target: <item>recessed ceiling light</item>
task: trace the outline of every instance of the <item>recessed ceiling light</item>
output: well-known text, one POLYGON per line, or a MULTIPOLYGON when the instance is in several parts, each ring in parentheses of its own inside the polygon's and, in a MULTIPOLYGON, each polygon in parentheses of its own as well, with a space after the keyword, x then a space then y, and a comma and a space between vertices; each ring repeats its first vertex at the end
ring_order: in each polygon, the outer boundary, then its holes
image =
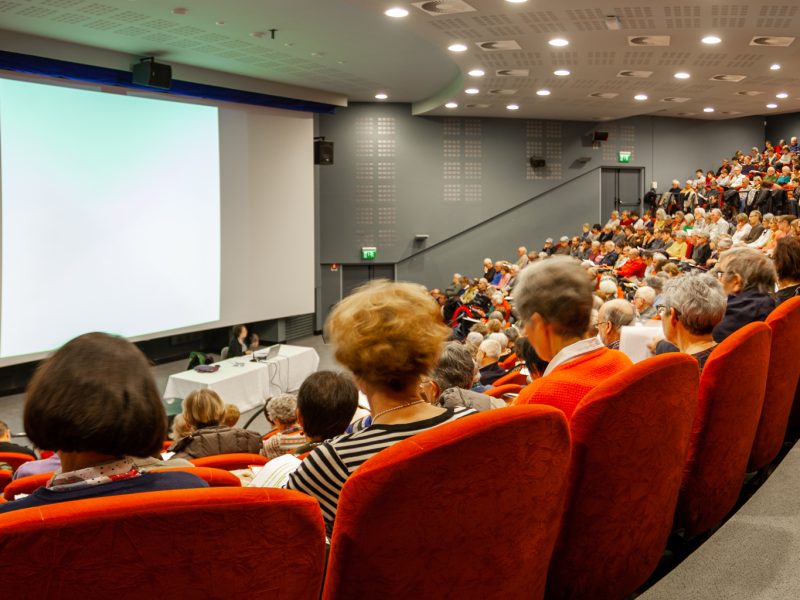
POLYGON ((559 69, 555 71, 554 70, 554 75, 561 77, 568 76, 570 75, 570 71, 565 69, 559 69))
POLYGON ((452 51, 453 52, 463 52, 467 50, 467 46, 465 44, 459 43, 455 43, 448 46, 448 50, 452 51))
POLYGON ((674 74, 674 77, 678 79, 686 79, 690 78, 690 74, 686 72, 678 72, 674 74))
POLYGON ((549 90, 545 89, 539 89, 541 90, 537 90, 536 93, 539 96, 548 96, 552 93, 549 90))
POLYGON ((776 93, 776 98, 781 99, 783 99, 788 98, 789 94, 785 92, 781 92, 777 94, 776 93))
POLYGON ((223 26, 225 25, 225 21, 223 21, 219 20, 221 21, 217 21, 214 23, 218 26, 223 26))
POLYGON ((399 7, 394 7, 386 10, 384 13, 387 16, 394 18, 399 18, 406 17, 409 13, 409 11, 403 8, 399 7))
POLYGON ((776 71, 781 69, 781 65, 776 63, 777 64, 773 64, 770 66, 770 70, 776 71))
POLYGON ((512 3, 523 3, 528 1, 526 0, 506 0, 507 2, 512 3))
POLYGON ((513 104, 509 104, 505 107, 509 110, 517 110, 519 109, 519 105, 515 104, 511 103, 513 104))
POLYGON ((779 106, 775 103, 770 103, 765 106, 770 109, 774 109, 778 107, 779 106))
POLYGON ((721 38, 717 37, 719 36, 710 35, 702 38, 702 43, 709 45, 719 44, 721 42, 721 38))
POLYGON ((634 99, 638 101, 644 101, 648 99, 648 96, 644 94, 638 94, 634 96, 634 99))
POLYGON ((561 38, 554 38, 548 41, 548 43, 552 46, 557 47, 563 47, 568 45, 569 44, 568 40, 561 38))
POLYGON ((709 113, 713 113, 715 109, 712 107, 705 107, 703 110, 704 112, 709 113))
POLYGON ((375 99, 382 100, 386 100, 388 97, 389 96, 385 93, 381 93, 383 92, 375 94, 375 99))
POLYGON ((473 95, 479 93, 479 89, 475 88, 467 88, 466 90, 465 88, 465 93, 473 95))
POLYGON ((469 71, 468 74, 469 75, 473 77, 481 77, 485 75, 485 74, 484 70, 475 68, 469 71))
POLYGON ((453 109, 458 107, 458 104, 455 102, 450 101, 452 102, 447 102, 445 105, 445 107, 449 109, 453 109))

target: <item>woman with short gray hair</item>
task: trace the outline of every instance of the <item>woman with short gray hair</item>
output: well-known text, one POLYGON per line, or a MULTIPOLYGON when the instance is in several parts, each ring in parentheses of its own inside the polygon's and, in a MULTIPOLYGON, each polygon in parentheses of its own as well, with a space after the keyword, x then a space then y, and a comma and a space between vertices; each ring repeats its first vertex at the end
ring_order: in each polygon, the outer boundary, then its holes
POLYGON ((717 270, 717 275, 728 297, 727 307, 724 318, 714 329, 713 338, 718 343, 745 325, 755 321, 763 321, 776 306, 774 294, 777 277, 772 261, 763 253, 755 249, 744 247, 735 247, 720 254, 717 270))
POLYGON ((697 274, 671 279, 665 286, 663 304, 658 307, 663 331, 667 340, 676 346, 683 353, 691 355, 697 360, 701 372, 708 357, 716 345, 712 335, 714 328, 724 317, 727 302, 723 287, 713 276, 706 274, 697 274))

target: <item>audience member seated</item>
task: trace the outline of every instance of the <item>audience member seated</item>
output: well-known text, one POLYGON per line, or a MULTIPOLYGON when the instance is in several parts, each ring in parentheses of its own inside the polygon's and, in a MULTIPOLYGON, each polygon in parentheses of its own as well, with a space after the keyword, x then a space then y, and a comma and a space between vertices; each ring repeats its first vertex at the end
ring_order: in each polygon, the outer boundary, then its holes
POLYGON ((298 448, 306 444, 306 435, 302 426, 298 421, 297 397, 292 394, 281 394, 270 399, 267 403, 265 409, 265 415, 267 420, 277 432, 263 441, 263 448, 262 453, 268 459, 272 459, 284 454, 295 452, 298 448))
POLYGON ((637 289, 634 295, 633 301, 633 305, 636 310, 636 320, 643 322, 647 321, 655 317, 656 313, 655 303, 656 297, 656 289, 646 285, 637 289))
POLYGON ((691 274, 669 281, 665 287, 663 304, 659 306, 659 313, 665 338, 681 352, 692 356, 697 360, 701 372, 707 359, 717 344, 712 337, 713 328, 723 319, 726 307, 726 298, 722 285, 710 274, 691 274))
POLYGON ((19 466, 12 476, 14 480, 32 475, 48 473, 55 473, 61 469, 61 462, 59 454, 57 452, 46 458, 27 462, 19 466))
POLYGON ((225 412, 225 405, 217 393, 209 389, 193 390, 183 401, 183 417, 187 426, 192 428, 191 434, 173 443, 169 450, 175 453, 171 461, 176 458, 192 459, 221 454, 236 453, 258 453, 261 449, 261 436, 255 432, 221 425, 225 412))
MULTIPOLYGON (((757 210, 753 210, 748 216, 750 230, 740 241, 746 244, 749 244, 755 242, 760 238, 764 231, 764 227, 761 223, 761 212, 757 210)), ((737 241, 734 235, 734 242, 737 241)))
POLYGON ((597 328, 600 339, 605 346, 608 348, 619 350, 621 327, 633 324, 635 315, 634 308, 630 303, 623 299, 615 299, 605 302, 600 308, 598 314, 597 328))
POLYGON ((136 466, 135 459, 158 456, 167 432, 167 417, 147 360, 133 344, 122 339, 99 333, 89 333, 74 339, 66 344, 40 365, 28 386, 24 414, 24 424, 27 436, 37 447, 53 449, 60 454, 62 472, 55 474, 46 487, 40 488, 27 497, 0 505, 0 513, 61 502, 96 497, 165 490, 208 487, 206 483, 193 475, 182 472, 148 473, 136 466))
POLYGON ((236 357, 251 354, 247 340, 248 336, 248 331, 246 325, 237 325, 232 328, 231 337, 228 344, 228 357, 236 357))
POLYGON ((484 386, 488 386, 494 383, 494 381, 505 374, 505 370, 500 367, 498 363, 499 358, 502 352, 501 344, 496 340, 490 339, 486 339, 480 345, 477 357, 479 367, 480 379, 480 384, 484 386))
POLYGON ((688 247, 687 242, 687 235, 685 231, 677 230, 674 235, 675 241, 668 245, 666 249, 667 255, 671 258, 675 258, 681 260, 685 259, 688 247))
POLYGON ((641 257, 639 251, 635 248, 631 248, 628 253, 628 259, 617 271, 617 276, 625 278, 639 278, 643 277, 647 266, 641 257))
POLYGON ((755 249, 738 247, 722 253, 718 263, 718 275, 728 298, 725 316, 714 328, 713 338, 718 344, 732 333, 750 322, 763 321, 776 306, 774 291, 777 278, 774 266, 765 254, 755 249))
POLYGON ((187 424, 183 414, 179 414, 174 417, 169 439, 176 441, 188 436, 192 431, 192 427, 187 424))
POLYGON ((241 415, 239 408, 235 405, 231 404, 225 404, 224 415, 222 422, 222 424, 228 427, 235 427, 239 420, 241 415))
POLYGON ((710 234, 705 231, 694 232, 693 249, 691 258, 694 263, 700 266, 705 266, 711 255, 710 238, 710 234))
POLYGON ((358 391, 350 377, 344 374, 331 371, 318 371, 308 376, 303 382, 297 394, 297 420, 305 433, 306 443, 294 449, 294 455, 304 455, 328 440, 344 434, 358 407, 358 391))
POLYGON ((515 341, 515 353, 523 363, 527 370, 531 381, 538 379, 548 366, 548 363, 540 358, 527 338, 523 334, 515 341))
POLYGON ((444 346, 438 361, 428 377, 423 377, 420 386, 421 397, 431 404, 450 409, 460 407, 472 408, 480 412, 506 406, 503 400, 470 390, 476 373, 476 366, 468 349, 464 346, 456 342, 450 342, 444 346))
POLYGON ((37 458, 35 451, 28 447, 11 442, 11 431, 8 425, 4 421, 0 421, 0 452, 4 452, 26 454, 30 455, 33 459, 37 458))
MULTIPOLYGON (((374 280, 338 303, 330 315, 327 326, 330 339, 335 348, 335 359, 353 374, 356 385, 367 397, 373 417, 370 427, 325 442, 313 450, 290 477, 286 487, 313 495, 319 500, 327 530, 331 533, 336 514, 340 492, 348 477, 362 464, 381 450, 418 433, 474 413, 466 408, 445 409, 431 405, 419 396, 419 383, 437 364, 444 341, 451 332, 442 322, 436 306, 419 285, 374 280)), ((521 275, 533 267, 522 269, 521 275)))
POLYGON ((539 403, 551 405, 563 410, 568 420, 578 404, 589 391, 606 378, 631 365, 630 359, 619 351, 607 349, 597 337, 583 339, 589 325, 593 303, 591 282, 581 265, 568 257, 554 257, 527 267, 520 275, 520 280, 514 291, 515 303, 525 328, 525 333, 539 357, 549 363, 542 376, 525 388, 526 394, 519 394, 518 403, 539 403))
POLYGON ((779 305, 792 297, 797 296, 800 289, 800 239, 793 237, 784 237, 777 241, 773 256, 773 261, 776 272, 778 290, 776 295, 779 305))

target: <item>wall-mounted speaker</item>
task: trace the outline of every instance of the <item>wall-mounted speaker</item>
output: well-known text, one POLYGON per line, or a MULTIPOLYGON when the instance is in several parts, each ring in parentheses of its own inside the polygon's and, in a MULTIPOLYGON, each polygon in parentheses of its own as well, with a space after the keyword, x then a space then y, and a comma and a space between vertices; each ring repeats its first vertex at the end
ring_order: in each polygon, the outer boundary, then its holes
POLYGON ((593 141, 607 141, 609 136, 609 132, 599 131, 594 131, 593 134, 593 141))
POLYGON ((314 144, 314 165, 332 165, 334 161, 334 143, 330 141, 320 140, 316 140, 314 144))
POLYGON ((531 167, 535 169, 538 168, 542 168, 546 167, 546 161, 544 158, 532 157, 529 160, 531 167))
POLYGON ((171 86, 171 66, 166 64, 156 63, 153 58, 144 58, 137 64, 132 67, 132 81, 134 84, 161 89, 169 89, 171 86))

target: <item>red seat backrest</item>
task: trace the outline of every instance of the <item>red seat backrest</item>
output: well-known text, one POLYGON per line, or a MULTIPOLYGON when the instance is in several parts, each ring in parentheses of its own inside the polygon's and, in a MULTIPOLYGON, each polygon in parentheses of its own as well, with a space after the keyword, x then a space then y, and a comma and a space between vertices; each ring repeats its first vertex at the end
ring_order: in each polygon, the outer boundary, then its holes
POLYGON ((754 471, 764 468, 777 457, 783 442, 800 372, 800 360, 796 359, 800 337, 800 297, 793 297, 780 305, 766 318, 766 324, 772 329, 771 347, 769 357, 769 368, 763 406, 748 465, 748 471, 754 471))
POLYGON ((0 555, 15 558, 6 567, 2 593, 4 598, 58 598, 63 600, 93 598, 183 598, 192 592, 208 598, 290 598, 318 600, 325 554, 324 526, 317 500, 289 490, 261 488, 214 488, 143 493, 79 500, 14 511, 0 515, 0 555), (253 531, 268 526, 269 534, 253 531))
POLYGON ((698 388, 699 370, 696 360, 688 355, 671 353, 644 360, 614 375, 588 393, 575 410, 570 423, 572 435, 572 458, 569 489, 559 538, 551 561, 547 587, 547 598, 593 598, 611 600, 625 598, 647 579, 657 566, 670 532, 688 447, 698 388))
POLYGON ((37 474, 19 478, 10 482, 3 491, 3 495, 6 500, 11 501, 19 494, 24 494, 28 495, 40 487, 44 486, 54 474, 50 472, 48 473, 37 474))
POLYGON ((523 374, 518 371, 513 371, 508 373, 507 373, 496 380, 493 384, 494 387, 497 387, 508 384, 514 384, 524 386, 527 384, 527 376, 523 374))
POLYGON ((547 564, 557 532, 569 460, 569 437, 565 418, 562 412, 547 406, 520 406, 479 413, 419 434, 385 449, 362 465, 344 484, 337 512, 323 597, 327 600, 379 598, 383 600, 422 598, 542 598, 547 564))
POLYGON ((762 322, 754 322, 733 333, 716 347, 708 359, 702 372, 688 456, 676 512, 675 528, 684 528, 687 539, 714 528, 733 508, 740 493, 763 402, 767 376, 771 329, 762 322))
POLYGON ((515 365, 517 361, 517 354, 512 352, 506 359, 499 363, 500 367, 506 370, 511 369, 515 365))
POLYGON ((10 465, 14 471, 22 464, 36 459, 29 454, 12 452, 0 452, 0 463, 4 462, 10 465))
POLYGON ((492 397, 499 398, 506 394, 511 393, 518 394, 523 386, 518 384, 506 384, 498 386, 491 387, 484 391, 483 394, 488 395, 492 397))
POLYGON ((261 465, 266 464, 267 460, 264 456, 248 453, 230 453, 210 456, 199 458, 190 459, 191 463, 198 467, 207 467, 228 470, 244 469, 251 465, 261 465))

